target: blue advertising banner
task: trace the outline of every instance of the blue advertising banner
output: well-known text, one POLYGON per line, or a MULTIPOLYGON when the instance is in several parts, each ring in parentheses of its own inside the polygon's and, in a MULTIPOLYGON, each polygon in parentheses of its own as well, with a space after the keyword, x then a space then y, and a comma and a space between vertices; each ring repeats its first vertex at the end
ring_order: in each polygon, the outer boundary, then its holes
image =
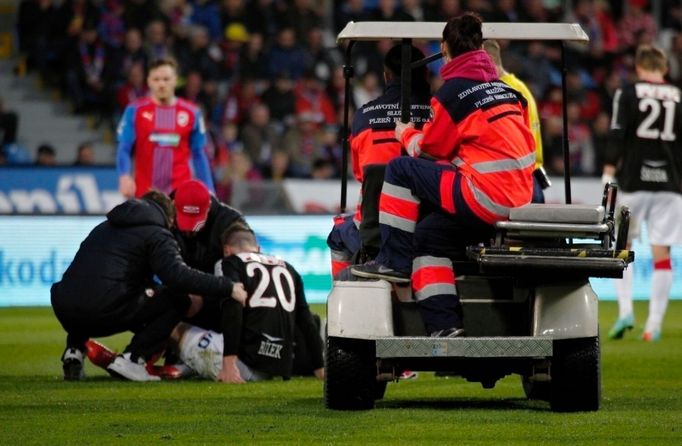
MULTIPOLYGON (((105 219, 101 216, 0 216, 0 306, 42 306, 50 304, 49 291, 52 283, 59 280, 73 258, 81 242, 93 227, 105 219)), ((324 303, 331 287, 330 266, 330 255, 326 245, 326 237, 332 225, 331 216, 260 216, 246 218, 254 229, 263 251, 276 255, 290 262, 302 275, 309 302, 324 303)), ((649 247, 641 243, 635 243, 636 261, 634 265, 634 295, 636 299, 648 299, 652 269, 649 247)), ((682 248, 673 248, 673 261, 674 279, 671 298, 682 299, 682 248)), ((615 287, 612 279, 592 279, 592 285, 601 300, 615 300, 615 287)))
POLYGON ((22 167, 14 166, 12 167, 0 167, 0 214, 83 214, 102 215, 124 199, 118 192, 118 177, 114 167, 22 167))
MULTIPOLYGON (((104 220, 104 216, 0 216, 0 306, 35 306, 50 305, 50 285, 60 279, 73 258, 81 242, 95 226, 104 220)), ((332 225, 332 216, 280 216, 276 217, 247 217, 248 221, 257 234, 262 250, 285 259, 297 269, 305 283, 306 296, 310 302, 325 302, 331 286, 330 267, 330 255, 326 245, 326 237, 332 225)))

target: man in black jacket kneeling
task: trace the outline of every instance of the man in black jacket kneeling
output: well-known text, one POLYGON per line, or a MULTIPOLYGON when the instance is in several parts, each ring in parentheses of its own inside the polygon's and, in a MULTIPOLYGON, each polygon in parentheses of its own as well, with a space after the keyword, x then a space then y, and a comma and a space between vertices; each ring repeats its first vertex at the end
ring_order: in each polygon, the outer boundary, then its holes
POLYGON ((153 190, 139 199, 128 200, 107 213, 107 220, 95 227, 83 242, 61 281, 51 287, 51 299, 54 312, 67 333, 66 349, 62 357, 65 380, 78 380, 83 378, 83 355, 86 350, 85 344, 90 337, 103 337, 126 331, 135 333, 129 345, 108 367, 109 373, 134 381, 150 381, 160 379, 148 373, 145 367, 145 361, 162 349, 175 325, 186 315, 196 313, 204 303, 200 296, 213 296, 217 299, 232 298, 244 302, 246 294, 241 283, 233 283, 225 277, 216 277, 188 267, 182 260, 178 246, 170 230, 175 217, 175 210, 169 196, 153 190), (164 285, 159 287, 154 276, 164 285))

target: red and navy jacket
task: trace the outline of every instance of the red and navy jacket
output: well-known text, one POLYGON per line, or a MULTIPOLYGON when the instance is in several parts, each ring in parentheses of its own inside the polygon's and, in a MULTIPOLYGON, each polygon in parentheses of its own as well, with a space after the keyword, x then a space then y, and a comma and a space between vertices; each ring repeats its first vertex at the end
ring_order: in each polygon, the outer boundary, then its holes
MULTIPOLYGON (((395 137, 395 122, 400 119, 400 102, 401 92, 399 79, 389 82, 383 95, 374 100, 367 103, 355 112, 351 128, 350 144, 353 172, 356 179, 362 183, 364 167, 370 164, 386 164, 391 160, 401 155, 401 146, 395 137)), ((424 83, 423 87, 413 92, 411 100, 411 120, 419 129, 429 120, 430 113, 428 84, 424 83)))
MULTIPOLYGON (((408 128, 402 133, 401 142, 409 154, 415 156, 425 153, 439 160, 449 161, 457 167, 457 172, 463 176, 461 192, 465 201, 476 215, 484 221, 491 223, 508 218, 509 209, 530 203, 532 192, 532 174, 535 164, 535 144, 530 130, 526 102, 521 94, 498 79, 495 66, 484 50, 476 50, 459 55, 442 67, 441 73, 444 83, 431 100, 433 119, 424 125, 423 130, 408 128)), ((441 185, 441 191, 446 194, 453 189, 441 185)), ((452 181, 453 177, 444 175, 443 179, 452 181)), ((444 202, 452 202, 451 198, 443 197, 444 202)))

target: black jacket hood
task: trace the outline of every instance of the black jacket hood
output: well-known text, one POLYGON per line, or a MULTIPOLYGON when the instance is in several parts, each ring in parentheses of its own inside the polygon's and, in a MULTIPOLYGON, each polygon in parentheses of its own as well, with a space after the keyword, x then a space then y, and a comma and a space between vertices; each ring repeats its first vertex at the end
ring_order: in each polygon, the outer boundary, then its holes
POLYGON ((153 225, 167 228, 166 220, 166 216, 162 208, 156 203, 150 200, 142 199, 131 199, 113 208, 107 215, 108 222, 115 226, 134 226, 153 225))

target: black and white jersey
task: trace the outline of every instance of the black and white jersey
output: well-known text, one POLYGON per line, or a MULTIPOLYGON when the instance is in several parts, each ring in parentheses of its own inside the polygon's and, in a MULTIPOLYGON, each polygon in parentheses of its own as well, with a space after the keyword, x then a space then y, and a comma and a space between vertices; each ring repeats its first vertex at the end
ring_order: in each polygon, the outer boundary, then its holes
MULTIPOLYGON (((302 278, 291 265, 275 257, 258 253, 242 253, 225 258, 222 263, 223 274, 234 281, 243 283, 248 296, 245 306, 224 319, 224 355, 236 354, 240 360, 253 369, 273 375, 287 377, 291 375, 295 327, 298 325, 307 336, 318 336, 305 298, 302 278)), ((235 305, 225 306, 224 312, 229 308, 235 305)), ((321 348, 316 354, 321 358, 321 348)))
POLYGON ((680 99, 680 89, 672 85, 646 82, 637 82, 616 91, 613 102, 613 111, 609 141, 606 154, 606 163, 616 165, 618 182, 622 190, 630 192, 639 191, 669 191, 681 193, 682 153, 682 109, 680 99))

